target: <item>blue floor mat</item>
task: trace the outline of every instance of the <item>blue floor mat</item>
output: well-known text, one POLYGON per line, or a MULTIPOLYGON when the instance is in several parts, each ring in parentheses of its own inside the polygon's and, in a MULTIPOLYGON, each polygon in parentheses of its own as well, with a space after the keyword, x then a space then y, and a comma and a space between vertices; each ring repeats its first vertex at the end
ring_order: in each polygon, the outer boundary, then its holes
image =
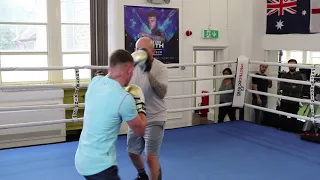
MULTIPOLYGON (((160 158, 164 180, 288 180, 286 179, 294 180, 315 179, 319 178, 320 162, 320 145, 300 140, 298 136, 284 132, 242 121, 235 121, 226 123, 200 126, 170 130, 166 131, 164 140, 161 151, 160 158)), ((19 180, 23 179, 32 180, 80 180, 85 179, 77 173, 74 166, 74 156, 77 146, 77 142, 64 143, 30 147, 0 150, 0 180, 19 180)), ((126 136, 120 136, 117 142, 117 149, 119 172, 122 180, 133 180, 136 174, 136 172, 129 159, 126 152, 126 136)))

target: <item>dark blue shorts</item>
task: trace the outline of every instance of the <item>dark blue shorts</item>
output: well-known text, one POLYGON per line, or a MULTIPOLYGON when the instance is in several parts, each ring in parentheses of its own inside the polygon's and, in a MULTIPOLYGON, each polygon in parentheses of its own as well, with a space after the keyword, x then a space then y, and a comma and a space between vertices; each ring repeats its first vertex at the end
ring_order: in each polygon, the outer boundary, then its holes
POLYGON ((118 168, 117 166, 113 166, 99 173, 94 175, 86 176, 84 177, 88 180, 121 180, 118 174, 118 168))

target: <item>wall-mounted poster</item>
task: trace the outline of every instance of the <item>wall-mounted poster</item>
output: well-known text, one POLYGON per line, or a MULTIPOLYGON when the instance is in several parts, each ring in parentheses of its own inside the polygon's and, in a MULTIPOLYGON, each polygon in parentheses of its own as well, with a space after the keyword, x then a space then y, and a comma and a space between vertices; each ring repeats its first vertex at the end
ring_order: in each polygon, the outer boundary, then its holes
POLYGON ((158 8, 152 7, 130 6, 124 6, 125 38, 125 49, 129 51, 129 52, 133 52, 135 48, 135 42, 141 37, 150 37, 154 42, 154 47, 156 51, 154 57, 159 60, 166 64, 171 63, 179 63, 179 10, 175 8, 158 8))

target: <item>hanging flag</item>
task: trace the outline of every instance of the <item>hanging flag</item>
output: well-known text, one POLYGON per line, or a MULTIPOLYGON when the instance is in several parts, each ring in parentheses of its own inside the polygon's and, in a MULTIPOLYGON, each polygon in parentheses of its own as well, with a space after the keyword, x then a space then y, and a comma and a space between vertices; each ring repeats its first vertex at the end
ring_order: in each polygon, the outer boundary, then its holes
POLYGON ((310 29, 310 0, 267 0, 267 23, 266 34, 309 34, 310 32, 309 27, 310 29))
POLYGON ((311 0, 311 8, 310 25, 310 32, 313 33, 319 33, 320 31, 320 0, 311 0))

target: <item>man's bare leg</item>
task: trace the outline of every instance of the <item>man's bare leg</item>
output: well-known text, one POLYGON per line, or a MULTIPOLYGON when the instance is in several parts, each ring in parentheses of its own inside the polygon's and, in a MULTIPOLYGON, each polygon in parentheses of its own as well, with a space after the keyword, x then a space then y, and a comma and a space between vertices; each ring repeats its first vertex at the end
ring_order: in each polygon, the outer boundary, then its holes
POLYGON ((147 162, 149 169, 150 180, 160 180, 162 179, 162 175, 161 168, 159 161, 158 156, 153 156, 147 155, 147 162))
POLYGON ((136 169, 137 169, 139 176, 141 176, 142 180, 143 178, 147 179, 148 176, 147 176, 144 166, 144 161, 142 156, 141 155, 137 155, 129 152, 130 153, 128 153, 131 160, 136 169))

